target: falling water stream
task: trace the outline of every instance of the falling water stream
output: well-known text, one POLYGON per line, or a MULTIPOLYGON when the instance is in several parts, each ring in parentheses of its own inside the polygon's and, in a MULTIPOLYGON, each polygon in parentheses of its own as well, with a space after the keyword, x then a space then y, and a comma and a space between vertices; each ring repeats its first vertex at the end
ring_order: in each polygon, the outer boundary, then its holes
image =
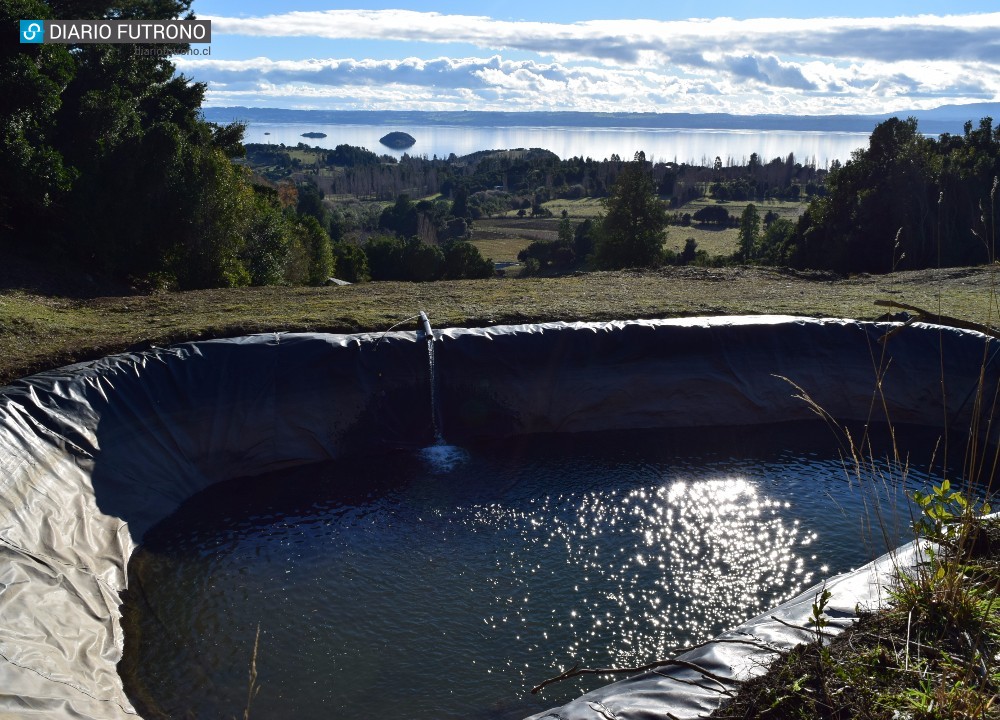
POLYGON ((445 443, 441 427, 437 388, 434 335, 428 317, 424 311, 420 311, 419 314, 426 340, 428 352, 429 364, 430 392, 430 409, 435 445, 443 446, 445 443))
POLYGON ((427 345, 430 389, 430 413, 434 440, 434 444, 422 450, 421 455, 428 464, 432 471, 438 473, 444 473, 452 471, 455 467, 468 459, 468 453, 461 448, 447 443, 443 435, 440 408, 438 394, 438 385, 436 373, 435 350, 435 339, 428 317, 424 311, 420 311, 419 316, 427 345))

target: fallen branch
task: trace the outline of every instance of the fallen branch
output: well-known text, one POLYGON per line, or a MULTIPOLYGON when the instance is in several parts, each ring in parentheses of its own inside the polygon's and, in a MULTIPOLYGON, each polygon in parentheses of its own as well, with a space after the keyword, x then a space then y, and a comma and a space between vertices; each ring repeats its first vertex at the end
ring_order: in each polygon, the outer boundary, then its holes
MULTIPOLYGON (((685 661, 669 660, 661 660, 640 667, 612 669, 589 669, 579 670, 579 664, 559 675, 546 680, 532 689, 530 693, 535 694, 548 685, 579 675, 590 674, 636 673, 671 665, 683 665, 685 661)), ((749 645, 766 651, 770 653, 782 653, 781 649, 758 639, 747 640, 736 638, 717 638, 679 649, 687 652, 713 644, 736 644, 749 645)), ((718 679, 710 673, 692 664, 687 664, 713 679, 718 679)), ((739 682, 729 678, 725 678, 726 682, 739 682)))
POLYGON ((531 694, 536 694, 549 685, 578 676, 589 675, 624 674, 635 674, 669 666, 674 666, 689 669, 699 673, 706 677, 721 683, 727 683, 738 685, 742 682, 732 678, 718 675, 694 663, 676 659, 656 661, 645 665, 625 668, 580 668, 578 664, 557 676, 548 679, 531 689, 531 694))
MULTIPOLYGON (((873 301, 875 305, 881 307, 893 307, 915 313, 921 320, 963 329, 976 331, 1000 340, 1000 332, 986 325, 941 314, 894 300, 879 300, 873 301)), ((909 324, 913 320, 909 320, 904 325, 909 324)), ((890 335, 895 334, 898 330, 890 333, 890 335)))

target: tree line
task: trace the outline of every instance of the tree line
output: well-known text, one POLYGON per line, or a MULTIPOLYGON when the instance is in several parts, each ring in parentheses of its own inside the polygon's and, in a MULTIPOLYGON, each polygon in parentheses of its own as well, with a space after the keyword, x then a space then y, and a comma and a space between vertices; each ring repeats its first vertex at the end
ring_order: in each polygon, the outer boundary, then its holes
MULTIPOLYGON (((854 152, 850 160, 831 169, 822 192, 815 193, 797 223, 769 212, 762 217, 755 204, 749 203, 739 218, 731 217, 724 206, 706 206, 692 216, 667 213, 667 205, 659 198, 656 177, 641 151, 618 175, 605 201, 605 210, 593 224, 561 227, 558 240, 532 243, 520 256, 530 271, 563 270, 586 266, 597 269, 658 266, 667 263, 685 263, 697 259, 697 247, 690 239, 679 255, 663 249, 664 232, 669 224, 687 224, 691 221, 738 226, 738 249, 725 261, 829 270, 841 273, 883 273, 904 269, 985 264, 996 260, 997 190, 1000 179, 1000 126, 994 129, 992 118, 983 118, 977 127, 967 121, 962 135, 942 134, 937 140, 920 134, 917 120, 892 118, 875 127, 867 147, 854 152)), ((729 200, 733 188, 753 188, 770 166, 776 175, 794 173, 792 162, 763 165, 753 162, 742 168, 731 168, 728 179, 715 181, 711 191, 729 200)))
MULTIPOLYGON (((404 155, 399 159, 343 144, 331 151, 301 143, 295 146, 255 144, 247 145, 247 162, 271 181, 313 182, 326 194, 390 201, 404 193, 417 197, 440 193, 450 197, 458 188, 475 197, 494 192, 507 194, 506 202, 483 210, 487 213, 535 209, 548 200, 606 196, 628 162, 615 155, 601 160, 576 156, 565 160, 545 149, 485 150, 460 157, 432 158, 404 155), (309 151, 316 160, 308 164, 291 155, 297 150, 309 151)), ((717 199, 736 200, 798 199, 824 193, 825 170, 797 162, 793 154, 763 163, 754 152, 746 164, 723 163, 718 157, 714 166, 647 160, 657 194, 670 197, 674 207, 709 193, 717 199)))
MULTIPOLYGON (((47 265, 148 287, 196 288, 270 283, 319 283, 335 273, 363 278, 426 279, 486 276, 488 263, 468 242, 470 225, 481 217, 501 213, 546 215, 543 203, 554 198, 602 197, 606 210, 596 221, 576 227, 561 221, 558 241, 526 250, 529 267, 640 267, 697 258, 693 245, 674 257, 661 249, 666 225, 690 222, 677 208, 696 196, 756 203, 771 198, 809 198, 809 206, 798 222, 763 216, 750 204, 738 221, 706 208, 695 221, 738 224, 739 248, 732 261, 858 272, 985 263, 995 258, 996 179, 1000 174, 1000 132, 988 117, 957 135, 922 136, 915 120, 891 119, 875 127, 868 146, 828 172, 786 157, 764 162, 754 154, 744 166, 717 159, 712 167, 634 158, 560 158, 545 150, 484 151, 463 157, 395 159, 344 145, 325 152, 313 168, 298 166, 285 149, 251 145, 248 165, 241 124, 223 126, 204 121, 199 113, 206 87, 178 74, 168 58, 135 45, 7 45, 0 48, 0 250, 7 256, 29 256, 47 265), (386 209, 337 210, 322 198, 326 192, 392 202, 386 209), (253 162, 267 162, 275 176, 269 180, 253 170, 253 162), (365 226, 363 244, 347 242, 352 227, 365 226), (410 200, 441 193, 438 200, 410 200)), ((0 8, 0 19, 10 27, 18 18, 78 18, 169 19, 190 15, 190 0, 61 1, 7 0, 0 8)))
POLYGON ((493 260, 483 258, 478 249, 469 242, 471 221, 463 211, 462 202, 442 199, 413 201, 404 193, 370 221, 370 229, 364 242, 352 241, 349 237, 357 227, 342 211, 329 209, 322 200, 321 192, 315 185, 305 184, 297 188, 291 186, 297 197, 297 209, 326 231, 332 239, 331 247, 336 263, 338 277, 349 282, 361 282, 369 280, 400 280, 421 282, 443 279, 484 278, 494 276, 493 260))
POLYGON ((875 127, 868 148, 853 152, 852 159, 829 175, 826 195, 813 201, 788 239, 782 258, 794 266, 824 268, 844 273, 865 272, 882 273, 900 269, 983 264, 995 260, 996 224, 1000 210, 996 203, 997 179, 1000 175, 1000 126, 994 129, 992 118, 983 118, 976 127, 970 120, 960 135, 945 134, 934 140, 919 133, 917 120, 892 118, 875 127))

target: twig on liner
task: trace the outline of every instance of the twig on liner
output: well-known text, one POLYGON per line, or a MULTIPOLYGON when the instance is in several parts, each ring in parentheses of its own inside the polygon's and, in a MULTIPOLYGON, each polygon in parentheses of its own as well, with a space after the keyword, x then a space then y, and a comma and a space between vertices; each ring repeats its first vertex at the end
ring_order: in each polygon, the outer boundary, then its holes
MULTIPOLYGON (((583 674, 625 673, 640 672, 670 665, 685 665, 684 661, 666 660, 661 660, 639 667, 615 669, 586 669, 579 672, 579 664, 574 665, 571 669, 555 677, 548 679, 531 690, 531 694, 535 694, 548 685, 583 674)), ((782 653, 780 649, 758 639, 724 638, 717 638, 679 649, 687 652, 714 644, 733 644, 748 645, 772 653, 782 653)), ((718 679, 710 673, 692 664, 688 664, 712 679, 718 679)), ((739 682, 729 678, 725 678, 725 682, 739 682)))
POLYGON ((634 674, 668 666, 674 666, 689 669, 699 673, 706 677, 721 683, 729 683, 738 686, 742 681, 716 674, 694 663, 676 659, 670 660, 662 660, 639 666, 623 668, 580 668, 578 664, 557 676, 548 679, 531 689, 531 694, 536 694, 549 685, 571 678, 584 675, 627 674, 634 674))
POLYGON ((711 680, 719 687, 709 686, 695 680, 689 680, 682 678, 668 675, 658 670, 652 670, 653 673, 670 680, 684 684, 690 685, 708 691, 713 692, 731 697, 735 697, 735 693, 729 690, 724 683, 708 678, 704 679, 711 680))
MULTIPOLYGON (((880 299, 873 301, 875 305, 881 307, 895 307, 915 313, 923 320, 967 330, 973 330, 992 337, 1000 339, 1000 332, 986 325, 941 314, 894 300, 884 300, 880 299)), ((890 335, 895 333, 897 331, 890 331, 890 335)))

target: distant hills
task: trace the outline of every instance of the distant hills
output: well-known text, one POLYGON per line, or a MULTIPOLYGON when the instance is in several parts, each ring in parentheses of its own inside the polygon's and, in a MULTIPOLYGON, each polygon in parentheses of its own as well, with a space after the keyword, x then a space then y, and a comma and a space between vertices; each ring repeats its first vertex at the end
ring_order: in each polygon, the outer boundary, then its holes
POLYGON ((833 115, 811 116, 777 115, 736 115, 720 113, 602 113, 580 112, 493 112, 471 111, 444 112, 422 111, 340 111, 234 107, 203 108, 205 119, 220 124, 238 120, 251 123, 347 124, 401 127, 435 125, 482 127, 597 127, 809 131, 842 132, 870 132, 875 125, 891 117, 916 117, 921 131, 929 134, 962 133, 964 123, 971 120, 976 126, 984 116, 1000 120, 1000 103, 975 103, 962 105, 948 105, 929 110, 916 110, 880 115, 833 115))

